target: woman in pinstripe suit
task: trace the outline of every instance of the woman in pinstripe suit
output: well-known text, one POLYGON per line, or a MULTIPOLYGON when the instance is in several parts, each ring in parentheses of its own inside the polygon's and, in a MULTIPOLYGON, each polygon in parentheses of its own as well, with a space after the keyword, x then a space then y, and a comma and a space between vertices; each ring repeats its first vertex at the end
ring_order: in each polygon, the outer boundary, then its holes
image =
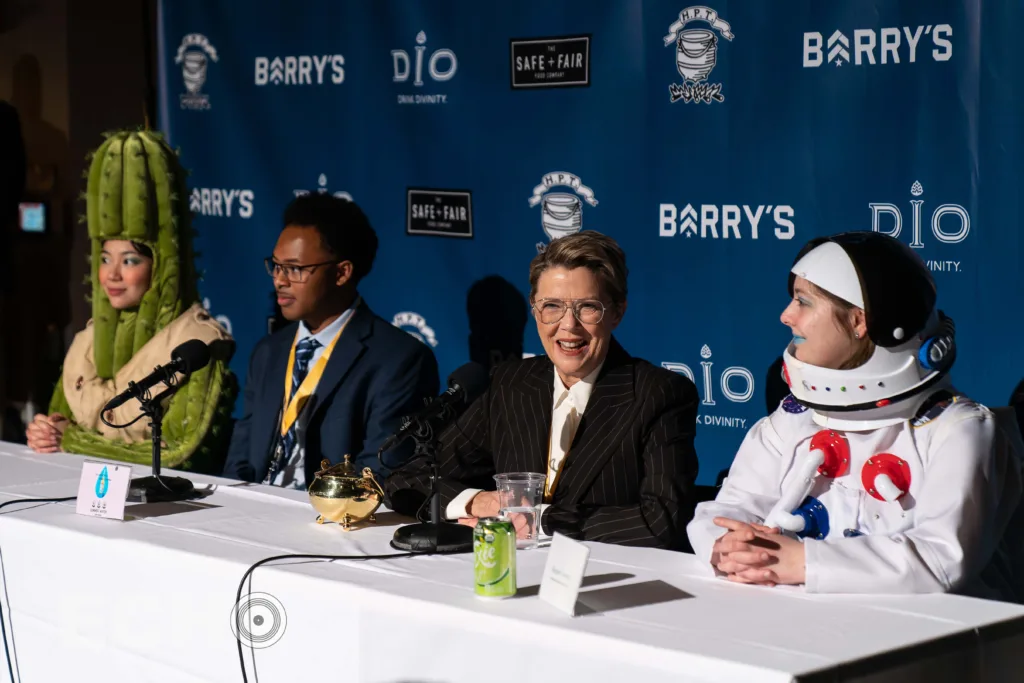
MULTIPOLYGON (((530 264, 531 307, 546 355, 504 363, 493 370, 489 386, 440 436, 437 453, 442 507, 447 518, 473 526, 477 518, 498 514, 498 503, 493 474, 510 472, 537 472, 547 475, 539 529, 545 536, 558 532, 577 539, 688 550, 685 528, 693 513, 697 459, 693 445, 699 396, 689 379, 630 355, 612 336, 627 308, 627 272, 625 254, 613 239, 590 230, 555 240, 530 264)), ((420 456, 395 472, 384 484, 391 508, 399 512, 415 515, 430 491, 430 464, 420 456)))

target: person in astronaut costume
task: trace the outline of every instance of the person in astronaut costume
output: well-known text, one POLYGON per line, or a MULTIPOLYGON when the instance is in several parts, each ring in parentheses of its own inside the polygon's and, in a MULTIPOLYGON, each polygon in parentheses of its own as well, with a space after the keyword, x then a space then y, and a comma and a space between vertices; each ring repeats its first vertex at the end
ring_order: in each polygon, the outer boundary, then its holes
POLYGON ((803 584, 809 593, 906 593, 951 592, 1014 602, 1024 599, 1021 465, 1024 448, 1016 423, 957 392, 948 374, 956 355, 954 323, 936 308, 936 288, 929 272, 913 251, 889 236, 873 232, 853 232, 811 240, 798 255, 789 277, 790 302, 780 317, 795 335, 784 354, 784 373, 791 393, 772 414, 758 421, 748 433, 715 500, 699 504, 687 529, 696 556, 709 562, 715 574, 738 582, 764 585, 803 584))

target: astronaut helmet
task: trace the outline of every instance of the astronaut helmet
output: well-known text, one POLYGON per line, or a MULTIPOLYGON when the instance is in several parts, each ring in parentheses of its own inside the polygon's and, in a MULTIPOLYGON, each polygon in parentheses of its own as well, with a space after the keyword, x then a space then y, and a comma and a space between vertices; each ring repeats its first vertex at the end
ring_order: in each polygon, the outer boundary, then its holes
POLYGON ((867 358, 854 367, 835 368, 818 366, 799 359, 802 337, 795 336, 783 353, 783 372, 793 397, 803 406, 827 415, 840 414, 848 420, 871 417, 905 418, 903 407, 924 399, 927 391, 945 380, 956 356, 954 322, 935 307, 937 296, 934 280, 922 260, 907 246, 890 236, 876 232, 858 231, 811 239, 798 254, 789 274, 789 294, 794 297, 797 277, 863 311, 867 340, 857 341, 867 358))

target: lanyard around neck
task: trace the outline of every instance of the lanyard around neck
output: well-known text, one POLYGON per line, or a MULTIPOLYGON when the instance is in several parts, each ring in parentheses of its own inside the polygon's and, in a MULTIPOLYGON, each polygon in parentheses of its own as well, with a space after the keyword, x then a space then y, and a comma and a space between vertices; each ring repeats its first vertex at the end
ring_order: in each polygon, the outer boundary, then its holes
POLYGON ((291 390, 295 359, 296 347, 300 331, 296 330, 296 337, 291 347, 285 379, 284 402, 285 408, 283 412, 280 430, 282 437, 286 434, 295 422, 303 406, 318 384, 334 349, 343 332, 354 315, 350 315, 327 346, 321 356, 310 370, 292 398, 291 390))

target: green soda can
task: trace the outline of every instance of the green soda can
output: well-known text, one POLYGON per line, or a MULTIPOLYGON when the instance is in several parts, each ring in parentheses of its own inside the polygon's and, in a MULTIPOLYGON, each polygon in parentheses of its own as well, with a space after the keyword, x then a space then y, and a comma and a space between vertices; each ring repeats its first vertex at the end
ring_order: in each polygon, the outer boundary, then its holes
POLYGON ((516 565, 516 534, 514 526, 508 519, 500 517, 480 518, 474 530, 474 562, 475 592, 478 597, 497 599, 504 599, 515 595, 517 590, 516 565))

